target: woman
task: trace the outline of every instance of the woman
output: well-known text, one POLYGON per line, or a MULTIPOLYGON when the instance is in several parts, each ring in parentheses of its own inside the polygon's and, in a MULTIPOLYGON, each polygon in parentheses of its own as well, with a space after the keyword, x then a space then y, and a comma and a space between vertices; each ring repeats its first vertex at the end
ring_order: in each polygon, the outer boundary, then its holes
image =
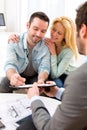
POLYGON ((64 16, 63 16, 59 18, 57 18, 55 19, 52 24, 50 34, 50 38, 46 38, 45 40, 46 44, 48 47, 51 54, 51 79, 53 79, 56 83, 58 87, 63 87, 64 82, 66 78, 70 73, 76 69, 75 62, 75 61, 77 57, 77 51, 75 39, 74 33, 75 35, 75 28, 74 24, 72 20, 64 16))

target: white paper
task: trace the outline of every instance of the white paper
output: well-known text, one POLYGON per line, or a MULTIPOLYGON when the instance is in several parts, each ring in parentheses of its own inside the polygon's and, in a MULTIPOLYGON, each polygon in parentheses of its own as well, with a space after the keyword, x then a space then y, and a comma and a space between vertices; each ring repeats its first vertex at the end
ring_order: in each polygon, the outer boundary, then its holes
POLYGON ((6 128, 4 130, 6 129, 7 130, 8 128, 13 126, 14 129, 16 126, 16 122, 30 115, 31 115, 31 109, 28 107, 30 107, 30 103, 28 98, 27 97, 23 98, 25 97, 17 99, 16 99, 8 101, 2 102, 0 105, 0 117, 3 119, 1 119, 4 124, 5 124, 6 128))
MULTIPOLYGON (((4 124, 6 127, 2 129, 0 129, 1 130, 16 130, 16 129, 18 125, 16 122, 32 114, 30 107, 30 103, 29 99, 26 94, 5 94, 5 97, 2 93, 0 97, 2 97, 3 101, 0 101, 0 117, 2 118, 1 120, 4 124)), ((57 100, 54 99, 41 96, 40 97, 40 98, 48 110, 51 116, 53 116, 54 113, 57 107, 61 102, 57 100)))

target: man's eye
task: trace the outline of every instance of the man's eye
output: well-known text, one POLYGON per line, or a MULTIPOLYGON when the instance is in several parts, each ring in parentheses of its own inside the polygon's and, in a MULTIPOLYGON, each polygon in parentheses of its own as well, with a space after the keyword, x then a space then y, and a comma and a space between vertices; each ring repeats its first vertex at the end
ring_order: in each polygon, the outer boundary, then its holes
POLYGON ((39 30, 35 28, 34 30, 36 31, 39 30))
POLYGON ((46 33, 46 31, 42 31, 42 33, 46 33))

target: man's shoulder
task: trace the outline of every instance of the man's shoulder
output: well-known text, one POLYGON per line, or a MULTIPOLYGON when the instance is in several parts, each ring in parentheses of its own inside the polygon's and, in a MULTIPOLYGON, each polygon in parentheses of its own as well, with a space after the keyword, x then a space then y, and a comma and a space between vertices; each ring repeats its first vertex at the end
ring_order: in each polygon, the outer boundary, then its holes
POLYGON ((17 36, 19 37, 19 41, 25 39, 26 39, 27 33, 28 32, 22 32, 24 33, 21 33, 17 36))
POLYGON ((37 49, 39 46, 39 50, 40 48, 44 50, 46 50, 44 49, 48 50, 48 47, 46 45, 44 40, 42 40, 38 42, 36 46, 37 49))
POLYGON ((26 49, 27 47, 26 36, 27 38, 27 32, 23 32, 25 33, 21 33, 19 36, 19 39, 17 47, 18 45, 20 49, 21 46, 22 47, 26 49))
POLYGON ((73 81, 71 82, 77 81, 76 84, 80 81, 78 80, 83 80, 83 79, 87 81, 87 70, 86 72, 87 66, 87 62, 83 64, 70 74, 67 79, 69 79, 69 81, 73 81))

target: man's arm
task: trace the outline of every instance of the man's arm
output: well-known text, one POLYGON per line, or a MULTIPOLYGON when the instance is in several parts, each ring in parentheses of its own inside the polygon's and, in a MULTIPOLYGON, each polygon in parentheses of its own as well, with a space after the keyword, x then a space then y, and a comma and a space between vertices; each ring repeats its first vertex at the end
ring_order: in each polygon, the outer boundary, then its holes
MULTIPOLYGON (((50 116, 47 111, 44 105, 40 99, 34 100, 32 101, 31 105, 32 113, 32 117, 35 125, 38 130, 49 130, 64 129, 62 130, 71 129, 69 130, 77 129, 81 129, 84 123, 84 127, 85 126, 87 125, 87 121, 84 120, 87 119, 87 115, 85 114, 87 111, 87 109, 85 109, 87 105, 87 95, 86 91, 87 93, 86 88, 87 88, 86 83, 87 85, 86 75, 83 74, 83 72, 85 72, 85 66, 83 71, 81 71, 81 67, 78 71, 78 74, 77 71, 76 71, 67 77, 65 84, 66 88, 64 92, 62 102, 57 108, 53 116, 54 117, 50 117, 50 116), (86 80, 85 81, 84 84, 82 79, 86 80), (84 86, 81 86, 82 85, 84 86)), ((36 91, 34 87, 29 89, 28 95, 28 97, 30 93, 32 98, 32 94, 33 90, 36 91)), ((37 96, 38 94, 34 92, 34 93, 33 97, 35 95, 37 96)))
POLYGON ((16 74, 17 72, 13 69, 8 69, 6 73, 7 78, 10 80, 11 80, 12 75, 16 74))
POLYGON ((42 72, 40 72, 38 76, 38 81, 37 81, 40 85, 40 83, 44 83, 48 78, 48 73, 44 71, 42 72))

